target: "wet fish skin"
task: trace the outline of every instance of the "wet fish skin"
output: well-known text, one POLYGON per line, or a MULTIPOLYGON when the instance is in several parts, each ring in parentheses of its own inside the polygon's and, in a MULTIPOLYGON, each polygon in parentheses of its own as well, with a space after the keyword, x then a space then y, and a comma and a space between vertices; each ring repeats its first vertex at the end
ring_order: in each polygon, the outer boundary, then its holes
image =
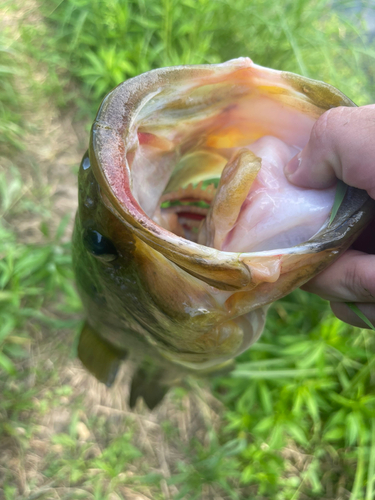
MULTIPOLYGON (((261 336, 268 305, 302 284, 326 267, 351 244, 373 215, 374 205, 365 192, 349 187, 344 201, 332 224, 325 223, 320 231, 306 243, 280 250, 251 253, 224 252, 206 245, 215 245, 212 226, 204 246, 176 235, 157 224, 153 218, 163 191, 167 192, 174 165, 197 144, 201 147, 203 124, 208 128, 205 151, 224 152, 215 146, 238 140, 235 130, 222 137, 212 124, 225 121, 244 100, 252 84, 265 103, 276 101, 275 109, 287 108, 290 117, 294 112, 311 117, 311 123, 325 110, 338 105, 354 105, 351 101, 331 86, 288 73, 278 72, 254 65, 245 58, 220 65, 170 68, 152 71, 123 83, 104 99, 92 128, 88 153, 84 156, 79 173, 79 205, 73 237, 73 260, 77 283, 87 316, 79 348, 80 359, 100 380, 108 384, 112 382, 121 359, 128 356, 141 366, 134 378, 131 402, 143 393, 150 406, 154 406, 165 393, 164 387, 178 381, 188 371, 204 373, 221 368, 261 336), (149 382, 145 382, 143 359, 147 358, 162 367, 149 382), (145 153, 151 152, 150 173, 142 174, 137 157, 142 145, 145 153), (142 186, 151 186, 154 179, 157 195, 143 194, 142 186), (151 398, 153 389, 160 397, 151 398)), ((304 118, 301 128, 308 130, 310 122, 304 118)), ((216 220, 213 207, 207 220, 216 220)), ((254 131, 248 126, 249 137, 254 131)))

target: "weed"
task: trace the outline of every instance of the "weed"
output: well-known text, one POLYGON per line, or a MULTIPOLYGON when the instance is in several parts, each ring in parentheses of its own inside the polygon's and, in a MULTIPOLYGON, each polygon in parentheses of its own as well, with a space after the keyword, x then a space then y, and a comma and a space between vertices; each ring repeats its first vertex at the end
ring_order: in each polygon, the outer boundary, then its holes
POLYGON ((190 463, 180 462, 178 466, 179 473, 174 475, 170 482, 172 484, 177 484, 181 485, 179 493, 175 498, 177 500, 183 499, 196 500, 202 498, 204 488, 210 487, 214 490, 219 487, 227 494, 229 498, 238 499, 239 497, 234 485, 236 481, 240 477, 239 464, 237 457, 244 447, 244 443, 239 440, 228 441, 224 444, 219 443, 218 439, 215 433, 211 433, 211 438, 208 446, 204 446, 195 439, 191 444, 191 449, 188 455, 192 457, 190 463))
POLYGON ((19 112, 20 98, 18 93, 14 86, 15 78, 13 77, 21 71, 17 62, 17 52, 11 47, 10 38, 4 32, 0 32, 0 151, 11 155, 12 149, 21 149, 24 147, 22 137, 21 116, 19 112))
POLYGON ((338 86, 360 105, 370 101, 373 97, 363 82, 369 79, 369 67, 373 66, 374 53, 355 23, 343 22, 327 0, 284 0, 283 5, 269 4, 263 0, 210 2, 206 0, 197 2, 169 0, 146 2, 142 0, 112 0, 104 5, 101 0, 53 0, 44 11, 53 28, 53 36, 49 44, 60 71, 69 66, 69 75, 82 84, 85 93, 89 98, 88 104, 93 112, 97 109, 98 101, 111 89, 126 79, 155 68, 181 64, 217 63, 243 55, 249 56, 259 64, 322 79, 338 86), (348 68, 348 58, 352 62, 348 68))
MULTIPOLYGON (((318 497, 323 492, 322 477, 329 481, 334 481, 332 472, 326 469, 333 459, 332 449, 341 449, 341 459, 347 460, 349 465, 354 458, 359 464, 356 470, 348 468, 345 477, 346 483, 352 484, 357 498, 361 497, 366 479, 365 469, 373 466, 371 449, 375 399, 372 395, 373 380, 372 373, 374 358, 369 355, 375 347, 375 339, 371 331, 355 329, 330 316, 324 302, 316 297, 298 291, 287 298, 277 303, 270 315, 265 333, 261 341, 241 357, 230 379, 223 379, 219 388, 229 409, 227 414, 228 430, 247 440, 247 445, 242 453, 243 467, 242 481, 258 484, 260 494, 264 494, 273 484, 276 491, 290 490, 290 483, 280 474, 286 465, 281 458, 289 443, 294 443, 296 457, 301 461, 302 469, 294 471, 300 479, 294 498, 303 493, 318 497)), ((368 488, 373 488, 372 474, 367 479, 368 488)))

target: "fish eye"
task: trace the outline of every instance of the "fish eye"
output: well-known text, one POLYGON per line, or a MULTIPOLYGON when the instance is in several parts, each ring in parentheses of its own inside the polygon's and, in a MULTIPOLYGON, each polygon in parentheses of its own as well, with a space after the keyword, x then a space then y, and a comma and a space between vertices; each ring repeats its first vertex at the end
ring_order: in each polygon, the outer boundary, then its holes
POLYGON ((99 259, 106 262, 110 262, 116 259, 118 255, 116 249, 114 245, 110 239, 104 236, 96 230, 86 229, 83 234, 83 242, 86 250, 99 259))

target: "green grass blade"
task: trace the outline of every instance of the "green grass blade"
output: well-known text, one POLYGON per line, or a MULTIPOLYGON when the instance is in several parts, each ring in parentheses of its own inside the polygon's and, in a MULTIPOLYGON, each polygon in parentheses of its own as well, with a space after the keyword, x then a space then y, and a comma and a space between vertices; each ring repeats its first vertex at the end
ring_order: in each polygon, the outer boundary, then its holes
POLYGON ((303 59, 302 53, 296 39, 293 34, 291 29, 289 27, 283 12, 280 12, 279 17, 280 21, 280 25, 281 25, 286 37, 289 42, 295 57, 298 64, 300 73, 304 76, 308 77, 309 73, 303 59))
POLYGON ((322 370, 314 368, 308 369, 297 369, 275 370, 234 370, 231 375, 232 377, 241 378, 272 380, 276 380, 284 378, 313 377, 323 375, 327 375, 334 372, 334 368, 328 367, 322 370))
POLYGON ((347 184, 340 180, 338 180, 336 188, 334 203, 332 209, 330 219, 328 226, 329 227, 332 223, 342 203, 348 188, 347 184))
POLYGON ((351 302, 346 302, 347 306, 363 321, 365 322, 368 327, 374 331, 375 331, 375 327, 363 313, 355 304, 351 302))
POLYGON ((351 493, 350 500, 359 500, 362 496, 362 491, 363 481, 365 470, 365 458, 364 443, 361 442, 362 440, 358 443, 357 454, 357 465, 354 482, 353 488, 351 493))
POLYGON ((370 456, 369 460, 368 471, 366 491, 366 500, 372 500, 375 495, 374 487, 375 477, 375 418, 372 418, 372 426, 371 439, 370 456))

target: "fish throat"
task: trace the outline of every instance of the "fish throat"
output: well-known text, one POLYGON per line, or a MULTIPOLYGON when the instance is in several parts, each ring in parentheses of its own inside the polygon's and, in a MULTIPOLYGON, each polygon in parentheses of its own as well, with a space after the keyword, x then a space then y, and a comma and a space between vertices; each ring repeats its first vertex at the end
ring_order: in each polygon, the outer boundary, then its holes
POLYGON ((219 179, 214 179, 216 181, 205 185, 202 181, 195 185, 191 183, 187 187, 181 188, 175 191, 164 193, 161 198, 160 211, 160 216, 155 218, 162 226, 176 234, 192 241, 197 242, 199 233, 208 214, 211 205, 214 199, 219 179))

